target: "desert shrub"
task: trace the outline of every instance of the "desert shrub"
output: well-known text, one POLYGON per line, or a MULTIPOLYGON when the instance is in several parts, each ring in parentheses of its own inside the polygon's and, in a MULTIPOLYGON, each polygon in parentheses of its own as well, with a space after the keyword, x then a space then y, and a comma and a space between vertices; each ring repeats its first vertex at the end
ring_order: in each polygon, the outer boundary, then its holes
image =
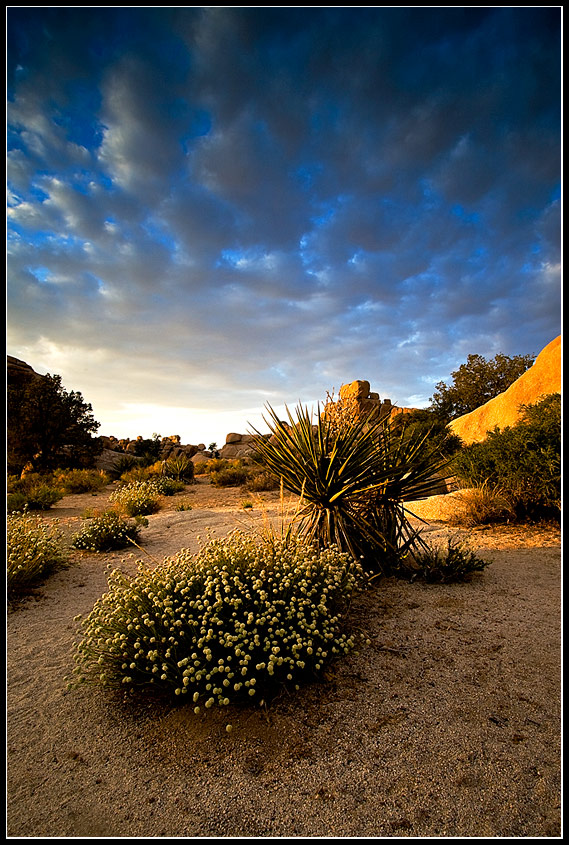
POLYGON ((139 526, 134 522, 126 519, 115 510, 109 509, 98 516, 94 516, 82 529, 73 536, 72 545, 78 549, 92 551, 107 551, 128 546, 131 540, 138 541, 140 532, 139 526))
POLYGON ((240 462, 235 462, 235 465, 231 466, 215 471, 210 471, 210 479, 213 486, 218 488, 223 487, 229 487, 240 486, 246 483, 249 477, 247 468, 240 462))
POLYGON ((10 513, 23 511, 27 504, 27 498, 25 493, 16 491, 7 494, 7 512, 10 513))
POLYGON ((24 506, 31 510, 46 510, 63 498, 63 490, 55 483, 51 473, 28 473, 23 477, 9 476, 7 484, 8 497, 8 510, 21 510, 24 506))
POLYGON ((60 488, 48 483, 40 483, 30 487, 25 492, 27 507, 31 510, 47 510, 63 498, 64 493, 60 488))
POLYGON ((401 575, 408 577, 412 580, 423 580, 429 583, 444 583, 469 580, 474 573, 481 572, 490 562, 480 558, 464 543, 449 536, 446 547, 423 545, 415 549, 408 559, 402 562, 401 575))
POLYGON ((424 498, 432 493, 434 476, 442 469, 437 450, 430 449, 426 436, 417 436, 391 424, 389 419, 377 420, 352 413, 350 409, 333 402, 317 415, 316 425, 308 409, 297 408, 296 419, 288 412, 290 424, 281 422, 270 407, 272 439, 268 440, 259 436, 255 444, 269 470, 282 481, 285 488, 300 496, 303 506, 299 514, 299 529, 310 543, 314 541, 322 548, 334 544, 357 560, 362 559, 369 570, 388 574, 414 543, 417 535, 406 514, 404 502, 424 498))
POLYGON ((137 464, 120 475, 120 481, 126 484, 135 482, 148 481, 154 480, 160 476, 161 470, 161 461, 160 463, 147 466, 141 464, 137 464))
POLYGON ((163 476, 156 479, 154 482, 160 494, 164 496, 171 496, 185 489, 186 485, 183 481, 174 478, 163 476))
POLYGON ((450 524, 468 527, 513 521, 516 517, 516 512, 509 499, 500 489, 484 483, 468 489, 460 491, 455 495, 455 499, 458 503, 458 507, 449 520, 450 524))
POLYGON ((267 470, 252 468, 249 473, 245 485, 247 490, 251 492, 271 491, 280 488, 280 481, 274 474, 267 470))
POLYGON ((197 708, 226 705, 241 700, 261 702, 284 684, 298 685, 303 679, 315 676, 331 658, 347 652, 354 642, 342 629, 343 616, 360 574, 359 567, 335 548, 319 551, 298 537, 290 536, 287 543, 273 538, 260 541, 237 532, 226 538, 211 541, 194 557, 186 549, 152 569, 140 564, 137 576, 131 578, 115 570, 109 577, 109 588, 82 623, 82 638, 75 651, 77 681, 90 681, 116 687, 154 687, 192 700, 197 708))
POLYGON ((13 474, 7 474, 7 493, 21 492, 23 488, 23 479, 19 475, 13 474))
POLYGON ((11 598, 44 579, 55 570, 67 566, 67 559, 62 546, 62 536, 57 522, 53 521, 49 525, 25 511, 21 514, 10 514, 7 518, 7 596, 11 598))
POLYGON ((449 457, 456 453, 462 446, 460 438, 451 432, 446 419, 442 418, 432 409, 415 409, 408 413, 400 414, 394 421, 396 425, 403 426, 416 435, 424 435, 428 437, 429 445, 437 448, 443 458, 449 457))
POLYGON ((185 455, 180 455, 175 457, 169 458, 165 461, 164 468, 164 474, 170 478, 187 483, 193 482, 194 474, 194 465, 191 459, 185 455))
POLYGON ((506 498, 518 519, 559 518, 561 495, 561 398, 559 394, 553 394, 532 405, 523 407, 521 419, 513 426, 501 430, 497 428, 487 434, 486 440, 463 448, 453 460, 453 470, 470 486, 485 485, 495 489, 506 498))
POLYGON ((151 481, 142 481, 140 482, 133 482, 126 485, 113 492, 109 498, 110 503, 116 506, 128 516, 133 517, 140 515, 145 515, 154 513, 160 508, 159 503, 160 491, 155 483, 151 481))
POLYGON ((176 504, 175 509, 175 510, 180 512, 192 510, 192 504, 186 501, 181 501, 176 504))
POLYGON ((56 484, 67 494, 78 494, 90 492, 97 492, 103 489, 109 482, 109 478, 104 472, 93 469, 69 469, 56 471, 53 476, 56 484))

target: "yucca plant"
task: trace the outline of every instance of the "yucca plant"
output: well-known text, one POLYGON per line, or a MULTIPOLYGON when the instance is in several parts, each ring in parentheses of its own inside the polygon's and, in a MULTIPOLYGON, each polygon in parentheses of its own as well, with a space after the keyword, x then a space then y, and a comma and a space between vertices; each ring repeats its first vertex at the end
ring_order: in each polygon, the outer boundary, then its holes
POLYGON ((191 483, 194 479, 194 465, 190 458, 185 455, 177 455, 179 456, 168 458, 165 462, 164 469, 167 477, 187 483, 191 483))
POLYGON ((443 464, 428 444, 428 435, 415 436, 391 424, 390 420, 346 414, 340 419, 337 414, 318 411, 315 424, 309 410, 298 405, 295 418, 287 408, 289 424, 280 421, 272 408, 267 406, 270 420, 265 419, 273 435, 269 441, 257 432, 256 446, 266 465, 281 480, 284 487, 302 498, 298 514, 299 530, 322 547, 335 545, 357 559, 362 559, 367 570, 386 574, 395 571, 399 561, 420 539, 419 532, 412 527, 403 502, 424 498, 432 494, 436 474, 441 472, 443 464))

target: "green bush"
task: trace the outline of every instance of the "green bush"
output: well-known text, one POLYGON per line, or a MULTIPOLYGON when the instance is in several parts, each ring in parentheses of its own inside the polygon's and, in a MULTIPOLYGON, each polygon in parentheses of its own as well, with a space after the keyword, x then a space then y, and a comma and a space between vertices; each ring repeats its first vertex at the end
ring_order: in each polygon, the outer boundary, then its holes
POLYGON ((55 482, 51 473, 29 473, 23 477, 9 476, 7 481, 8 501, 8 511, 15 510, 21 510, 25 507, 31 510, 47 510, 58 501, 63 498, 64 492, 55 482))
POLYGON ((462 542, 454 538, 447 538, 447 548, 431 547, 425 544, 413 552, 408 559, 402 562, 401 574, 414 580, 418 579, 431 583, 444 583, 469 580, 474 573, 480 572, 490 563, 479 557, 462 542))
POLYGON ((553 394, 532 405, 522 407, 522 416, 514 426, 489 432, 485 441, 465 447, 453 460, 453 471, 469 485, 475 486, 484 484, 495 489, 507 499, 517 519, 560 518, 561 486, 561 398, 559 394, 553 394))
POLYGON ((30 510, 47 510, 63 498, 63 494, 62 490, 48 483, 41 483, 29 488, 26 492, 26 504, 30 510))
POLYGON ((270 407, 272 439, 268 440, 259 435, 255 444, 269 470, 282 481, 284 487, 301 497, 302 507, 299 516, 299 528, 310 542, 315 541, 321 548, 335 544, 356 559, 362 559, 368 570, 388 574, 413 544, 417 535, 405 513, 404 502, 424 498, 432 493, 434 478, 443 465, 437 451, 429 447, 427 437, 411 434, 403 428, 392 425, 388 419, 376 420, 352 414, 351 409, 332 402, 317 417, 316 426, 308 409, 297 408, 296 419, 288 412, 290 424, 282 423, 270 407))
POLYGON ((229 460, 220 458, 211 458, 207 460, 201 461, 194 465, 196 474, 204 475, 205 474, 209 474, 214 471, 218 471, 226 468, 232 464, 229 460))
POLYGON ((78 549, 92 551, 107 551, 128 546, 131 540, 138 541, 140 532, 139 526, 127 520, 116 511, 110 509, 97 516, 93 517, 72 539, 72 545, 78 549))
POLYGON ((180 512, 192 510, 192 504, 186 501, 181 501, 176 504, 175 509, 175 510, 180 512))
POLYGON ((159 503, 160 491, 155 482, 151 481, 142 481, 140 482, 133 482, 122 487, 111 494, 109 498, 110 503, 115 505, 127 515, 131 517, 155 513, 160 507, 159 503))
POLYGON ((67 494, 80 494, 90 492, 97 492, 103 489, 109 482, 109 478, 104 472, 92 469, 69 469, 58 471, 54 473, 54 482, 67 494))
POLYGON ((236 465, 227 467, 219 470, 210 472, 210 477, 211 483, 215 488, 240 486, 246 483, 249 477, 247 468, 239 462, 236 465))
POLYGON ((280 480, 272 473, 267 470, 252 468, 249 473, 245 485, 246 489, 251 492, 272 491, 280 488, 280 480))
POLYGON ((176 493, 180 492, 185 489, 185 483, 179 479, 163 476, 156 479, 154 482, 160 494, 164 496, 172 496, 176 493))
POLYGON ((241 700, 261 702, 284 684, 298 685, 303 679, 314 677, 331 658, 345 653, 354 642, 342 629, 342 619, 361 573, 359 567, 336 549, 319 550, 292 534, 286 542, 272 538, 259 541, 237 532, 224 539, 211 541, 194 557, 186 549, 152 569, 139 565, 138 573, 133 579, 115 570, 109 577, 109 590, 99 599, 82 626, 82 639, 75 650, 77 680, 104 684, 114 687, 153 687, 190 699, 197 707, 223 706, 241 700))
POLYGON ((15 492, 9 492, 7 495, 7 513, 20 512, 26 508, 27 504, 27 497, 25 493, 17 491, 15 492))
POLYGON ((161 474, 162 463, 158 462, 151 465, 143 465, 139 463, 121 474, 120 477, 121 482, 125 484, 135 482, 156 480, 161 474))
POLYGON ((9 599, 24 592, 39 581, 43 580, 52 572, 67 566, 67 559, 62 547, 62 535, 56 522, 52 522, 48 525, 25 511, 23 514, 10 514, 7 518, 7 591, 9 599))

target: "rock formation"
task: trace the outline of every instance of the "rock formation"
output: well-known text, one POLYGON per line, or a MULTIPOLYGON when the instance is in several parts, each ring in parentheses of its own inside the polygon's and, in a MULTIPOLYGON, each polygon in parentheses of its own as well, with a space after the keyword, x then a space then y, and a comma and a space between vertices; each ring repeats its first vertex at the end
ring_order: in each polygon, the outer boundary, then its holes
POLYGON ((483 441, 487 437, 487 432, 493 430, 497 425, 501 430, 516 423, 520 417, 520 406, 534 404, 543 396, 561 392, 561 336, 558 336, 543 349, 536 359, 532 367, 524 373, 504 392, 473 411, 452 421, 449 426, 453 433, 460 437, 465 445, 483 441))
POLYGON ((242 434, 231 432, 226 437, 226 442, 220 451, 220 457, 226 459, 233 459, 251 456, 255 453, 255 445, 256 436, 251 434, 242 434))
POLYGON ((389 416, 392 419, 400 414, 409 413, 416 409, 402 407, 393 405, 391 399, 385 398, 382 400, 377 392, 370 392, 370 382, 366 380, 356 380, 348 384, 344 385, 340 388, 339 399, 339 403, 350 403, 354 405, 355 412, 362 416, 367 416, 371 414, 373 418, 383 419, 389 416))
POLYGON ((25 362, 7 354, 7 384, 12 385, 21 384, 32 379, 40 379, 44 377, 34 371, 32 367, 25 362))

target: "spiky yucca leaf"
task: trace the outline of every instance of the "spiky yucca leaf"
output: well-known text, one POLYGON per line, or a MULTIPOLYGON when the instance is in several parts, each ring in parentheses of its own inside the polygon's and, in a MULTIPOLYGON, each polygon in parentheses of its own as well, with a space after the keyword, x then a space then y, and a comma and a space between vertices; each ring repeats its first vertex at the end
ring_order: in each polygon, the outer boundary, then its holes
POLYGON ((441 462, 429 448, 426 436, 412 437, 386 419, 378 420, 370 416, 347 419, 339 426, 318 409, 316 423, 307 408, 297 406, 295 418, 287 407, 288 423, 282 422, 271 407, 267 406, 270 418, 265 420, 272 433, 270 441, 258 434, 256 446, 266 466, 280 479, 286 488, 301 497, 302 505, 298 513, 299 529, 322 546, 336 544, 356 558, 363 558, 369 568, 387 573, 417 540, 418 534, 410 524, 403 502, 423 498, 432 493, 435 474, 441 469, 441 462))

